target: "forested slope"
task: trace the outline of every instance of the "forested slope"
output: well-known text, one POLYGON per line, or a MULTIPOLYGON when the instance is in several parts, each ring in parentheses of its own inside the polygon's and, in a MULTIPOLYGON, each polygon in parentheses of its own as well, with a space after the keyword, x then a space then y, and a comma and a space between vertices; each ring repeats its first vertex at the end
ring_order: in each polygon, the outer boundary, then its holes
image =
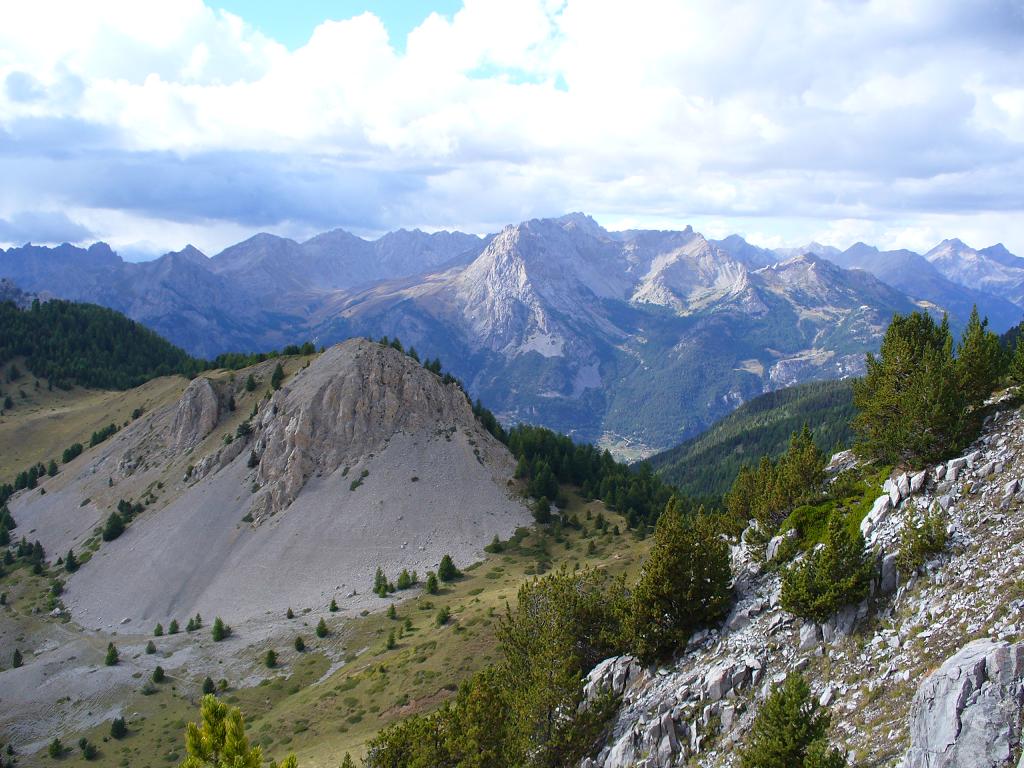
POLYGON ((698 436, 649 459, 657 474, 688 496, 719 496, 728 490, 742 465, 754 463, 763 455, 774 458, 785 452, 792 433, 800 430, 805 422, 809 425, 820 448, 827 452, 839 446, 847 446, 852 438, 850 423, 855 411, 852 402, 852 384, 850 379, 807 383, 768 393, 751 400, 698 436))

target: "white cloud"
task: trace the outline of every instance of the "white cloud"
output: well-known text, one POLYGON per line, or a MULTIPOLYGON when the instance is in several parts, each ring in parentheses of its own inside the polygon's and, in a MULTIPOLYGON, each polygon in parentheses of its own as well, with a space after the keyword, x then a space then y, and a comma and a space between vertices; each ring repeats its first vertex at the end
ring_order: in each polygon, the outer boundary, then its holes
POLYGON ((306 45, 292 52, 235 17, 194 0, 37 2, 0 5, 0 215, 9 218, 23 209, 122 210, 120 225, 136 231, 153 221, 179 222, 164 234, 136 232, 134 240, 164 241, 174 234, 342 224, 366 232, 394 226, 492 228, 517 218, 583 208, 604 220, 734 221, 766 239, 888 238, 893 244, 955 234, 954 223, 973 229, 982 244, 999 239, 1024 254, 1024 16, 1015 0, 966 5, 953 0, 740 2, 635 0, 627 6, 610 0, 470 0, 450 19, 432 14, 409 36, 404 54, 396 52, 380 19, 368 13, 319 25, 306 45), (164 175, 215 156, 221 194, 231 194, 231 176, 261 192, 246 209, 164 175), (300 190, 309 212, 275 195, 276 188, 300 190), (82 175, 109 168, 98 190, 84 190, 82 175), (362 201, 351 187, 366 184, 362 201))

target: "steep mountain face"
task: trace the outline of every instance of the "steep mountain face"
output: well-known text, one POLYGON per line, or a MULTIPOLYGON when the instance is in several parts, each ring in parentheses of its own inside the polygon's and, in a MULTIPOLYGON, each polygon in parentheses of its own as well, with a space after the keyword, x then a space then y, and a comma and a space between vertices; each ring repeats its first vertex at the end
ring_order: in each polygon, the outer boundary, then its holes
MULTIPOLYGON (((780 579, 776 561, 780 537, 760 546, 744 542, 732 549, 732 565, 737 601, 723 625, 697 633, 674 661, 659 669, 646 669, 629 656, 606 659, 591 672, 585 684, 589 701, 608 691, 621 697, 621 707, 597 756, 583 760, 582 768, 665 768, 682 765, 713 767, 736 766, 753 722, 774 685, 796 671, 805 674, 815 700, 830 713, 829 741, 848 756, 850 764, 907 768, 999 768, 1021 764, 1024 703, 1024 638, 1021 631, 1020 573, 1024 565, 1024 494, 1021 490, 1024 477, 1024 416, 1008 402, 998 403, 981 439, 962 457, 894 477, 877 489, 878 501, 860 527, 877 560, 870 597, 818 624, 798 619, 780 607, 780 579), (900 572, 898 555, 907 523, 927 507, 939 511, 949 535, 945 551, 912 573, 900 572)), ((833 473, 848 462, 848 455, 833 458, 833 473)))
POLYGON ((1004 297, 1019 307, 1024 308, 1024 260, 1013 256, 1000 244, 979 251, 971 248, 958 239, 949 239, 944 241, 924 255, 939 272, 960 285, 971 286, 1004 297))
POLYGON ((84 626, 113 629, 123 622, 146 626, 199 613, 242 625, 290 607, 322 608, 335 598, 346 613, 377 606, 369 588, 378 565, 394 577, 403 568, 425 574, 448 552, 461 565, 473 561, 496 534, 504 538, 532 518, 509 487, 515 464, 507 450, 477 423, 464 393, 401 353, 364 340, 353 340, 325 351, 292 375, 269 400, 243 386, 248 374, 267 382, 273 361, 238 375, 194 378, 176 403, 153 411, 62 468, 45 495, 25 491, 10 499, 11 514, 51 553, 81 550, 121 499, 147 503, 122 536, 101 545, 88 564, 70 578, 63 598, 74 619, 84 626))
POLYGON ((437 355, 507 420, 539 422, 580 437, 639 450, 668 445, 699 431, 716 418, 756 394, 800 381, 849 375, 861 370, 864 352, 875 348, 892 313, 916 308, 905 296, 864 273, 845 271, 820 259, 805 256, 760 268, 727 253, 690 229, 680 232, 606 232, 587 216, 574 215, 560 219, 532 221, 504 229, 467 268, 438 273, 425 280, 389 282, 339 299, 325 307, 316 334, 328 339, 355 333, 397 335, 423 353, 437 355), (640 407, 647 402, 659 402, 659 408, 640 407))

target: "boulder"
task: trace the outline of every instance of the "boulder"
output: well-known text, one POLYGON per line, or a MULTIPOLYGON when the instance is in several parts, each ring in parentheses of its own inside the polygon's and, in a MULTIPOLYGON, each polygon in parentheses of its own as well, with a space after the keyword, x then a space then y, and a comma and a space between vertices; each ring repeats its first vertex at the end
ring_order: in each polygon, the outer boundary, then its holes
POLYGON ((601 662, 588 674, 584 684, 584 706, 593 703, 599 696, 609 693, 617 697, 622 697, 629 688, 642 675, 642 668, 639 661, 633 656, 624 655, 606 659, 601 662))
POLYGON ((704 678, 706 697, 712 703, 719 701, 732 689, 732 675, 735 664, 732 660, 728 660, 709 669, 704 678))
POLYGON ((909 484, 910 493, 916 494, 920 492, 924 487, 927 480, 927 470, 923 470, 911 476, 909 484))
POLYGON ((1008 765, 1019 747, 1021 731, 1021 710, 1024 703, 1024 643, 1012 644, 982 639, 967 644, 920 684, 911 704, 910 723, 911 745, 902 763, 902 768, 994 768, 1008 765))
POLYGON ((822 630, 815 622, 807 621, 801 626, 799 634, 798 651, 804 652, 812 650, 820 645, 823 640, 822 630))
POLYGON ((797 534, 795 530, 790 530, 782 534, 773 537, 767 544, 765 557, 767 562, 771 562, 777 557, 780 548, 783 542, 789 539, 795 538, 797 534))
POLYGON ((891 554, 883 556, 880 566, 879 590, 882 595, 887 595, 896 591, 899 581, 895 555, 891 554))
POLYGON ((871 509, 862 522, 860 528, 862 534, 867 540, 875 528, 887 518, 893 507, 890 495, 883 495, 876 499, 871 509))
POLYGON ((907 473, 902 473, 897 480, 897 486, 901 499, 909 498, 911 491, 910 479, 907 473))

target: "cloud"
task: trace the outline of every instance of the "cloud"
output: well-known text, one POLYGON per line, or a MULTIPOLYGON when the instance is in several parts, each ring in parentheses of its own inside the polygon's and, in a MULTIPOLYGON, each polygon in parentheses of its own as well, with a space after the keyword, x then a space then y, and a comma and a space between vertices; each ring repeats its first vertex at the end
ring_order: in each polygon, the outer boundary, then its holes
POLYGON ((404 52, 393 49, 383 23, 372 13, 321 23, 304 46, 291 51, 238 18, 194 0, 139 3, 116 0, 85 4, 43 1, 0 5, 0 216, 22 208, 26 199, 43 208, 123 211, 138 217, 219 229, 346 226, 365 233, 400 226, 493 228, 518 218, 584 209, 606 220, 765 221, 753 229, 786 237, 825 232, 930 232, 937 216, 987 222, 982 235, 1024 251, 1024 13, 1019 0, 966 4, 955 0, 739 2, 636 0, 627 7, 609 0, 469 0, 450 18, 432 15, 410 34, 404 52))
POLYGON ((19 245, 29 242, 44 244, 69 242, 74 243, 82 242, 94 237, 93 233, 85 226, 72 220, 61 211, 23 211, 15 214, 7 219, 0 218, 0 243, 19 245))

